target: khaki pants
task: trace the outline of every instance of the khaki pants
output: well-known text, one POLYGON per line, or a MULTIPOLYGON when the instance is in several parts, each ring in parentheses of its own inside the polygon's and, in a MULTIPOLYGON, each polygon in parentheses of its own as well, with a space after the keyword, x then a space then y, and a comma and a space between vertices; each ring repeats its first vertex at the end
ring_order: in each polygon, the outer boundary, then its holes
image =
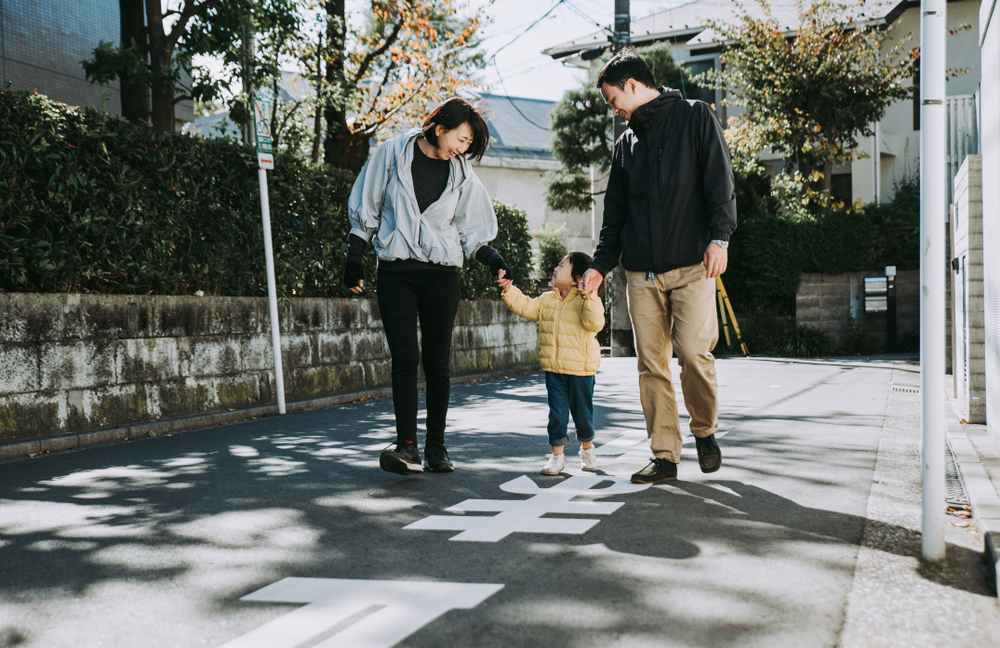
POLYGON ((691 419, 690 428, 695 437, 704 437, 713 434, 718 426, 717 386, 714 357, 711 352, 719 338, 716 308, 716 280, 705 278, 705 266, 699 264, 649 276, 645 272, 627 272, 628 306, 635 337, 638 365, 640 394, 653 456, 679 464, 682 444, 677 402, 669 364, 675 350, 681 369, 681 383, 686 407, 691 419))

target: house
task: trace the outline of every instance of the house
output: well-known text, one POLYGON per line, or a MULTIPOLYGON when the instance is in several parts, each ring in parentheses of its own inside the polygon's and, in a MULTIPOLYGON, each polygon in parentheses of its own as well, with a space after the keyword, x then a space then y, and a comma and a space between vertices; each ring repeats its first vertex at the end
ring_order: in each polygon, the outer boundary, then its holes
POLYGON ((552 210, 545 203, 546 174, 560 167, 552 152, 551 142, 553 133, 549 128, 549 116, 556 102, 484 93, 474 95, 487 107, 491 143, 483 159, 476 167, 476 173, 492 197, 498 201, 516 206, 527 213, 529 229, 535 232, 548 226, 566 224, 569 249, 590 252, 596 247, 596 238, 599 234, 600 220, 593 207, 589 212, 563 212, 552 210))
MULTIPOLYGON (((839 198, 868 202, 891 199, 896 182, 917 173, 919 154, 919 121, 918 98, 915 94, 913 100, 900 102, 891 106, 877 128, 876 137, 864 138, 860 143, 859 160, 832 170, 834 194, 839 198)), ((708 21, 734 21, 743 7, 753 15, 760 15, 760 7, 748 0, 696 0, 631 22, 632 45, 639 46, 660 42, 671 42, 673 57, 694 76, 708 69, 720 69, 720 48, 715 31, 704 28, 708 21)), ((977 93, 980 66, 978 44, 979 5, 971 0, 948 2, 948 28, 956 33, 949 37, 947 67, 957 70, 968 68, 968 73, 949 80, 947 86, 949 115, 949 177, 953 179, 966 152, 975 153, 978 129, 977 93)), ((920 34, 920 3, 904 0, 891 0, 885 3, 855 4, 855 12, 886 27, 888 38, 897 40, 909 34, 920 34)), ((571 65, 589 67, 595 51, 609 47, 606 32, 596 32, 544 50, 544 54, 571 65)), ((797 4, 773 2, 773 16, 793 35, 798 25, 797 4)), ((705 100, 715 102, 723 122, 743 111, 739 107, 723 107, 724 91, 710 91, 705 100)), ((774 173, 781 169, 784 161, 765 152, 760 159, 774 173)))
MULTIPOLYGON (((97 107, 112 115, 121 115, 121 99, 117 80, 106 86, 90 83, 86 78, 80 62, 92 58, 94 49, 102 41, 118 44, 121 39, 119 0, 78 0, 74 2, 23 2, 0 0, 0 86, 9 81, 13 90, 31 89, 55 101, 71 105, 97 107)), ((193 119, 193 102, 184 100, 174 108, 178 130, 193 119)))

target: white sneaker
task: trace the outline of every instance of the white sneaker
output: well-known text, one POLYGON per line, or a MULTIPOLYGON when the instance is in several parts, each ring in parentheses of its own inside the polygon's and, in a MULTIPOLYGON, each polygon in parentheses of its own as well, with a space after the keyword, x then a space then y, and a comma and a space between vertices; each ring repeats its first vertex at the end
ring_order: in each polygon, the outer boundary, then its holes
POLYGON ((587 471, 594 472, 598 471, 598 467, 595 449, 596 448, 592 447, 588 449, 581 449, 580 452, 581 466, 582 470, 587 471))
POLYGON ((564 454, 555 455, 551 454, 547 455, 548 459, 540 474, 551 476, 558 475, 564 470, 564 454))

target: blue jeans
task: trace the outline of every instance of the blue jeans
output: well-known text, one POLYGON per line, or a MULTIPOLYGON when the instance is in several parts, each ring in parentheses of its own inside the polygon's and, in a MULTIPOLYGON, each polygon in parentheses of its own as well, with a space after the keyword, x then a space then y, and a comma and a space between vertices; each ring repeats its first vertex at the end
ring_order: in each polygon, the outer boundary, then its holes
POLYGON ((548 437, 551 446, 565 446, 568 440, 567 432, 570 414, 575 422, 577 439, 581 442, 591 442, 595 437, 593 422, 593 396, 595 384, 595 376, 579 376, 545 372, 549 408, 548 437))

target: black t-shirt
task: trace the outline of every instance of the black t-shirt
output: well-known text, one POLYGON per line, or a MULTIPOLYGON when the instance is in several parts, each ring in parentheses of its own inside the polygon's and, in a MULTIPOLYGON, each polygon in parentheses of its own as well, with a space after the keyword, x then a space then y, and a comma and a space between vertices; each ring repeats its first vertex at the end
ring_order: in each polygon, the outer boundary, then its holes
POLYGON ((419 139, 414 141, 414 155, 411 170, 415 194, 420 212, 423 213, 428 207, 439 199, 446 188, 450 172, 450 161, 430 158, 421 150, 419 139))

